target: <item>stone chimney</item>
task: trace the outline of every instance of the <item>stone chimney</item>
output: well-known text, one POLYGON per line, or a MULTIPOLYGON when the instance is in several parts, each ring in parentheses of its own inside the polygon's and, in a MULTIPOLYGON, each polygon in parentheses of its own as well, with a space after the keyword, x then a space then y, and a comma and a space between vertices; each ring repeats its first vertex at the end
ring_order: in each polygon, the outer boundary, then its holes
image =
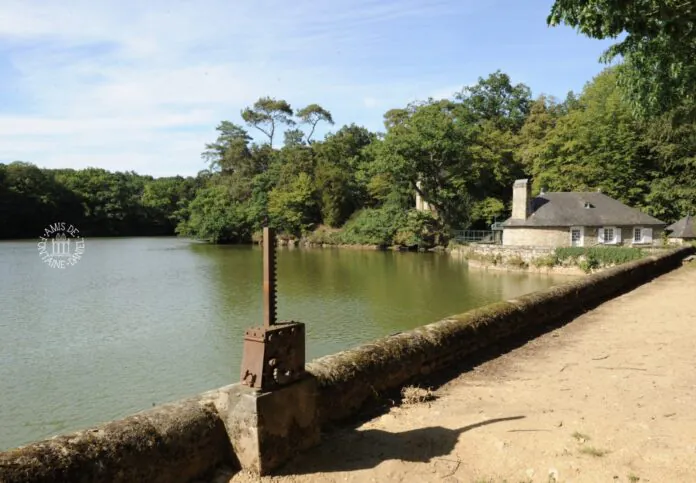
POLYGON ((531 213, 531 203, 532 199, 531 194, 531 184, 528 179, 515 180, 513 187, 512 219, 521 220, 526 220, 531 213))

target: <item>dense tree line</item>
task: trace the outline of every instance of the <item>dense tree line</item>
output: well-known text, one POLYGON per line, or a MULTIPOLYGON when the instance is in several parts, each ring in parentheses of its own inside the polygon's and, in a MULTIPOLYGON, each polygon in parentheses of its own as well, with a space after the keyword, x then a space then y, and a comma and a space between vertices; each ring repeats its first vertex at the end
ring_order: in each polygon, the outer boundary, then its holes
POLYGON ((151 235, 176 233, 217 242, 249 242, 264 224, 272 225, 289 237, 307 236, 315 242, 426 245, 442 242, 452 228, 482 228, 510 213, 510 184, 520 176, 533 177, 535 190, 598 190, 670 222, 696 210, 696 62, 696 3, 682 0, 556 0, 546 21, 551 25, 566 24, 593 38, 622 38, 604 54, 603 61, 621 58, 622 64, 609 68, 587 84, 579 96, 571 93, 562 101, 543 95, 533 100, 529 86, 514 83, 500 70, 446 99, 429 99, 384 113, 384 132, 376 133, 355 125, 346 125, 316 141, 314 134, 319 123, 334 124, 331 112, 315 103, 295 111, 286 100, 263 97, 240 113, 240 121, 264 135, 263 142, 255 143, 244 126, 227 120, 217 125, 218 139, 204 147, 203 157, 209 166, 195 178, 154 178, 133 173, 111 173, 101 169, 46 170, 27 163, 0 164, 0 236, 4 238, 33 237, 48 223, 61 219, 80 226, 84 235, 151 235), (414 195, 418 194, 435 210, 415 212, 414 195), (279 150, 273 146, 282 132, 284 144, 279 150))
POLYGON ((74 224, 84 236, 173 235, 176 226, 185 218, 188 204, 199 187, 206 183, 203 177, 189 178, 177 177, 156 179, 130 172, 109 172, 103 169, 91 168, 81 170, 63 169, 57 170, 41 169, 29 163, 16 162, 0 165, 0 238, 37 238, 47 225, 59 221, 74 224))
MULTIPOLYGON (((444 239, 452 228, 486 228, 494 219, 503 220, 510 211, 511 186, 515 178, 532 176, 536 191, 598 190, 670 222, 696 209, 696 131, 693 123, 674 124, 672 112, 649 116, 634 112, 617 79, 620 68, 613 67, 593 79, 578 96, 571 93, 562 101, 543 96, 533 100, 529 86, 512 83, 507 75, 498 71, 447 99, 431 99, 388 111, 384 116, 385 133, 373 133, 352 124, 313 142, 295 127, 289 102, 265 98, 242 113, 248 124, 255 127, 258 119, 275 120, 275 126, 267 131, 270 143, 254 145, 243 126, 225 121, 218 126, 219 137, 204 153, 214 173, 190 206, 190 217, 178 227, 181 233, 218 241, 248 241, 266 222, 288 235, 299 237, 315 231, 309 238, 318 242, 429 245, 444 239), (282 149, 271 149, 272 133, 282 124, 289 126, 282 149), (435 209, 432 214, 414 211, 416 192, 435 209)), ((321 107, 327 121, 331 115, 321 107)))
MULTIPOLYGON (((158 178, 91 168, 83 170, 45 170, 27 163, 0 164, 0 220, 3 237, 34 237, 51 221, 64 220, 77 225, 85 235, 151 235, 180 234, 222 243, 251 241, 264 224, 272 225, 287 237, 307 237, 315 242, 420 245, 431 245, 445 241, 451 228, 483 228, 509 215, 512 181, 523 176, 533 177, 535 191, 598 190, 670 222, 696 209, 696 126, 689 122, 675 123, 672 111, 647 116, 634 110, 621 89, 620 68, 611 67, 596 77, 577 95, 571 93, 562 101, 545 96, 533 99, 528 85, 514 84, 506 74, 498 71, 446 99, 430 99, 385 112, 384 132, 376 133, 355 125, 346 125, 318 140, 312 138, 319 123, 334 123, 330 112, 315 103, 295 112, 287 101, 265 97, 240 113, 243 123, 263 133, 268 140, 256 144, 243 125, 224 120, 217 126, 218 138, 206 146, 202 156, 209 167, 194 178, 158 178), (435 209, 431 212, 419 212, 414 209, 416 192, 435 209), (284 143, 279 149, 271 144, 282 132, 284 143)), ((679 105, 674 109, 687 110, 693 106, 679 105)))

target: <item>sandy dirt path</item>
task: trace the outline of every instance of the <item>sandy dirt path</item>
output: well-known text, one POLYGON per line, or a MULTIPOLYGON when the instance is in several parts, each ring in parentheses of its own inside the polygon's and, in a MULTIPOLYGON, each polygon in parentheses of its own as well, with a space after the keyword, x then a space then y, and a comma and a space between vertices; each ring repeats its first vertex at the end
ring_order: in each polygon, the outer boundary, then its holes
POLYGON ((290 482, 490 482, 494 483, 551 482, 696 482, 696 267, 689 266, 671 273, 607 303, 564 326, 452 380, 436 391, 436 401, 392 408, 389 412, 354 429, 341 429, 325 436, 322 444, 281 469, 285 475, 260 479, 241 472, 228 481, 235 483, 257 481, 290 482))

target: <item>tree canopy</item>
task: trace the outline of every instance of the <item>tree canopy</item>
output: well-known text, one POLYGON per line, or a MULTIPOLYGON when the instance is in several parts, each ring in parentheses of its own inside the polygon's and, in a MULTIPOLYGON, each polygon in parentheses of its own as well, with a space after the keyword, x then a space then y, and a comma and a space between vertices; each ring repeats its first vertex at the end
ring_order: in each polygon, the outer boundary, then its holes
POLYGON ((333 123, 330 112, 316 103, 299 110, 294 118, 288 101, 264 97, 242 112, 242 120, 221 120, 215 140, 203 146, 202 157, 209 168, 192 177, 159 178, 93 168, 81 170, 46 170, 24 162, 0 164, 0 220, 5 238, 35 237, 50 220, 67 219, 87 235, 177 234, 223 243, 250 242, 265 224, 278 228, 282 237, 304 237, 314 242, 422 246, 445 243, 452 229, 486 229, 494 221, 502 221, 510 212, 512 182, 521 177, 533 177, 535 194, 543 187, 550 191, 598 190, 671 223, 696 209, 696 128, 693 122, 673 123, 676 113, 693 109, 694 99, 687 96, 668 113, 637 115, 623 92, 621 67, 610 67, 591 80, 579 94, 569 93, 563 101, 542 95, 532 98, 530 89, 499 70, 443 100, 431 99, 391 109, 384 114, 384 132, 374 132, 354 124, 345 125, 317 140, 312 137, 319 122, 333 123), (239 121, 258 128, 268 136, 256 143, 239 121), (432 207, 433 211, 415 211, 416 193, 432 207), (284 146, 272 148, 272 139, 283 132, 284 146), (308 127, 308 136, 297 125, 308 127))
POLYGON ((634 111, 642 116, 664 114, 669 112, 694 119, 696 112, 693 108, 696 80, 696 2, 686 0, 556 0, 547 19, 549 25, 565 24, 574 27, 587 36, 599 39, 623 37, 603 54, 602 60, 609 62, 616 58, 623 59, 618 78, 634 111))

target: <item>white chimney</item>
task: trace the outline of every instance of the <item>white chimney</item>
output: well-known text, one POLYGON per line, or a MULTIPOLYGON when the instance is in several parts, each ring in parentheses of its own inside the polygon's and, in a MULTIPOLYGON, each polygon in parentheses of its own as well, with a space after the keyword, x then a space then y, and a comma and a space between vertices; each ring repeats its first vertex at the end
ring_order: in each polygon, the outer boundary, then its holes
POLYGON ((522 220, 526 220, 531 213, 531 185, 528 179, 515 180, 513 187, 512 219, 522 220))

